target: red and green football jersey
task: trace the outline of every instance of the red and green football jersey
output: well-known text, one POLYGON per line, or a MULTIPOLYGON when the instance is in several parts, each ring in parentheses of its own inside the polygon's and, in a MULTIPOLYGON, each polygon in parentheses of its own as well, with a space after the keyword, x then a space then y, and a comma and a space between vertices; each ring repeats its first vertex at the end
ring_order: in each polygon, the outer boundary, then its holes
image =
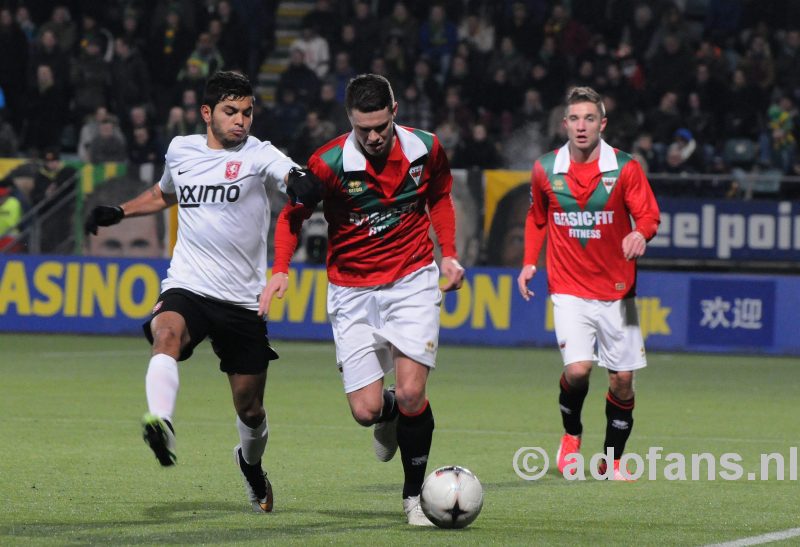
POLYGON ((547 238, 546 256, 549 292, 601 300, 614 300, 635 294, 636 260, 626 260, 622 251, 622 240, 633 230, 632 217, 636 228, 648 241, 655 235, 659 222, 659 209, 653 193, 641 167, 630 155, 612 148, 601 139, 599 160, 583 164, 570 161, 567 145, 536 160, 532 172, 531 203, 526 224, 525 264, 535 264, 546 232, 547 238))
MULTIPOLYGON (((328 245, 327 266, 329 282, 343 286, 374 286, 392 282, 433 262, 433 244, 428 234, 432 223, 444 255, 455 257, 455 215, 451 195, 452 179, 446 155, 435 135, 415 129, 395 126, 395 141, 383 168, 377 173, 363 154, 352 133, 345 134, 324 145, 310 157, 307 167, 324 183, 323 206, 328 226, 328 245)), ((287 271, 290 257, 297 243, 300 222, 311 213, 303 206, 287 206, 281 214, 276 230, 274 271, 287 271)))

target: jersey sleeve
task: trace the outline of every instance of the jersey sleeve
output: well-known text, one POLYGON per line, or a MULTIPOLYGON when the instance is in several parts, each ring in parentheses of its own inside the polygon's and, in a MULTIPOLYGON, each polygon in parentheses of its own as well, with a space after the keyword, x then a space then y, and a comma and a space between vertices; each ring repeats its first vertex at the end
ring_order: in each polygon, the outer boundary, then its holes
POLYGON ((525 229, 525 249, 523 263, 536 265, 547 233, 547 223, 546 196, 542 190, 542 182, 545 176, 544 171, 538 159, 534 164, 531 175, 531 203, 526 216, 525 229))
POLYGON ((636 160, 632 160, 625 165, 621 175, 624 179, 625 189, 624 199, 627 208, 635 222, 635 230, 641 233, 647 241, 651 240, 655 235, 660 222, 660 212, 653 192, 640 164, 636 160))
POLYGON ((453 180, 447 157, 437 137, 434 136, 434 142, 431 152, 430 168, 431 172, 427 196, 428 207, 432 224, 442 251, 443 256, 457 258, 455 226, 455 209, 451 195, 453 180))
POLYGON ((288 273, 290 263, 299 241, 303 222, 312 215, 313 210, 307 208, 301 204, 293 205, 289 202, 284 207, 280 213, 276 222, 273 246, 274 250, 274 261, 272 269, 273 273, 288 273))
POLYGON ((274 181, 278 189, 282 192, 286 193, 286 187, 284 179, 286 175, 293 167, 300 168, 300 166, 269 142, 263 142, 259 144, 256 154, 258 159, 258 173, 264 182, 274 181))
POLYGON ((177 137, 171 141, 165 156, 164 170, 159 181, 159 186, 162 192, 166 194, 175 194, 176 192, 174 182, 171 175, 170 168, 174 154, 174 148, 176 145, 177 137))

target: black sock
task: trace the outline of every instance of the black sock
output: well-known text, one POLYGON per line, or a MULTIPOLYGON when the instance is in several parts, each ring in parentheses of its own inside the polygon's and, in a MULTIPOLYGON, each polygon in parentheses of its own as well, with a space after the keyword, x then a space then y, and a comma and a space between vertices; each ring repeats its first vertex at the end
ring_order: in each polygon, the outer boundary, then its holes
POLYGON ((581 435, 582 431, 581 414, 583 404, 588 392, 588 381, 583 387, 570 386, 567 381, 563 372, 560 379, 560 387, 559 404, 564 428, 567 433, 574 436, 581 435))
POLYGON ((613 448, 614 459, 619 459, 623 452, 627 441, 631 433, 634 421, 633 419, 634 397, 627 400, 620 400, 609 390, 606 397, 606 410, 607 424, 605 440, 605 449, 613 448))
POLYGON ((399 411, 396 402, 395 392, 384 388, 383 393, 383 404, 380 416, 376 421, 376 423, 384 422, 393 420, 397 416, 399 411))
POLYGON ((424 410, 420 414, 413 416, 409 416, 400 412, 397 429, 397 435, 404 473, 403 498, 419 495, 424 480, 434 427, 434 420, 430 404, 426 401, 424 410))

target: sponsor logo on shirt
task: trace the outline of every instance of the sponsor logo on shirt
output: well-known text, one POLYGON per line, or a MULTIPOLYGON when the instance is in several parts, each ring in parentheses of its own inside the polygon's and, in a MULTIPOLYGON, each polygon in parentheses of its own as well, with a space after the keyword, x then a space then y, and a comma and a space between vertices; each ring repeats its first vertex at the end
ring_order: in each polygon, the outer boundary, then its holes
POLYGON ((418 165, 410 168, 409 170, 409 174, 412 178, 417 186, 419 186, 420 180, 423 170, 423 165, 418 165))
POLYGON ((363 181, 357 180, 350 180, 347 184, 347 193, 351 195, 359 194, 365 191, 365 187, 363 181))
POLYGON ((369 236, 376 235, 398 224, 402 215, 412 212, 417 209, 418 203, 409 203, 402 206, 389 208, 384 210, 367 213, 363 213, 351 212, 349 216, 350 223, 358 226, 369 225, 369 236))
POLYGON ((189 208, 198 207, 203 204, 233 202, 238 201, 242 190, 238 184, 233 185, 188 185, 179 187, 180 192, 178 198, 179 206, 183 208, 189 208))
POLYGON ((600 229, 593 229, 600 225, 609 224, 613 224, 614 211, 583 211, 561 212, 554 211, 553 214, 553 221, 555 225, 568 227, 568 237, 585 240, 588 239, 601 239, 602 235, 600 229))
POLYGON ((226 163, 225 174, 225 180, 235 180, 238 176, 242 161, 229 161, 226 163))

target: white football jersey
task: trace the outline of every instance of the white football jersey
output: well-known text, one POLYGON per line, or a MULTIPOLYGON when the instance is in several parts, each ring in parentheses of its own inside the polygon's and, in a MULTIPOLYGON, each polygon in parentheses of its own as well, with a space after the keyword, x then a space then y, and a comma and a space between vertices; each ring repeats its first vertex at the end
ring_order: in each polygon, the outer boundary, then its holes
POLYGON ((179 208, 177 241, 166 279, 162 283, 162 291, 173 288, 182 288, 200 295, 257 310, 257 299, 266 282, 268 228, 270 220, 270 210, 265 184, 272 184, 285 193, 284 177, 292 167, 300 167, 268 142, 249 136, 245 142, 233 149, 210 149, 205 135, 175 136, 168 148, 164 173, 158 185, 164 193, 176 194, 179 208))

